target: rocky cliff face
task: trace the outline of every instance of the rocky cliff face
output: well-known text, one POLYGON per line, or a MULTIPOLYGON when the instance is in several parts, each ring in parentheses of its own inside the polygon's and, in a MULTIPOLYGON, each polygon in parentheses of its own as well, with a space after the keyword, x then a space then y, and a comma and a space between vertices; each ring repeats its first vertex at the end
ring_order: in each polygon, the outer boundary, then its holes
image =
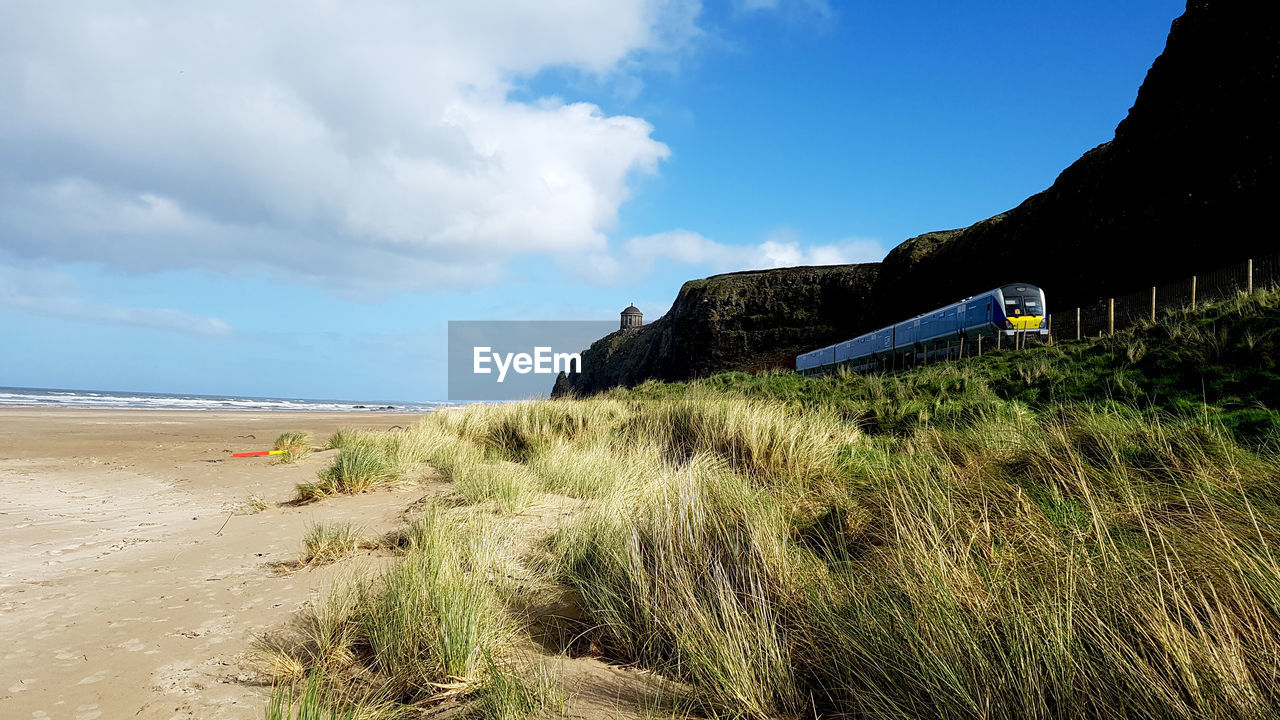
POLYGON ((878 303, 876 319, 891 323, 905 310, 919 313, 968 293, 1019 279, 1044 286, 1050 302, 1063 307, 1089 302, 1108 294, 1121 294, 1280 249, 1273 210, 1280 193, 1277 152, 1280 147, 1280 4, 1193 0, 1172 26, 1165 51, 1153 64, 1127 117, 1117 127, 1114 140, 1092 149, 1063 172, 1052 186, 1009 211, 961 230, 931 233, 910 239, 892 251, 884 261, 876 294, 883 299, 892 288, 908 284, 919 291, 911 308, 878 303))
POLYGON ((559 388, 591 392, 652 378, 675 380, 759 366, 922 312, 968 294, 1018 280, 1044 287, 1050 304, 1059 308, 1088 303, 1106 294, 1118 295, 1251 257, 1280 251, 1274 216, 1280 193, 1280 3, 1190 0, 1185 13, 1173 23, 1165 51, 1153 64, 1127 117, 1117 127, 1114 140, 1092 149, 1061 173, 1052 186, 1013 209, 963 229, 935 232, 909 239, 889 253, 882 265, 799 268, 719 276, 685 284, 670 313, 642 330, 602 338, 584 358, 585 374, 559 388))
POLYGON ((773 365, 791 365, 796 354, 847 337, 870 321, 868 298, 876 279, 878 265, 856 265, 801 267, 720 275, 685 283, 670 311, 656 321, 638 329, 618 331, 596 342, 583 355, 583 372, 558 381, 554 395, 592 393, 620 385, 633 385, 648 379, 678 381, 729 370, 759 369, 773 365))

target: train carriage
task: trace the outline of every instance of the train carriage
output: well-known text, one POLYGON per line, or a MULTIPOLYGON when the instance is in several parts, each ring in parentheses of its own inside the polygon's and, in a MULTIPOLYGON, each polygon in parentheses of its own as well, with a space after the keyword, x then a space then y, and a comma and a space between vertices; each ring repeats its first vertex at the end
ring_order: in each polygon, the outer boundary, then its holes
POLYGON ((1014 283, 975 295, 873 332, 803 354, 796 358, 796 370, 808 373, 819 373, 842 367, 857 371, 889 367, 963 353, 967 344, 998 336, 1048 335, 1045 297, 1043 290, 1029 283, 1014 283))

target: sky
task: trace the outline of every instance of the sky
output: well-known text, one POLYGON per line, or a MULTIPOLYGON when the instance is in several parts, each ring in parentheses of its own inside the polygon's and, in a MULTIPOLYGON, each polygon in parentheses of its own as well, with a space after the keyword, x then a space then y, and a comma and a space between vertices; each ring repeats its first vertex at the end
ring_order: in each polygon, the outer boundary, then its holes
POLYGON ((835 2, 831 0, 669 0, 310 1, 173 3, 168 0, 40 3, 0 2, 0 386, 397 401, 444 400, 447 321, 613 319, 632 301, 652 320, 667 310, 684 281, 721 272, 796 265, 878 261, 898 242, 927 231, 965 226, 1020 204, 1087 150, 1111 138, 1184 5, 1170 0, 1051 2, 835 2))

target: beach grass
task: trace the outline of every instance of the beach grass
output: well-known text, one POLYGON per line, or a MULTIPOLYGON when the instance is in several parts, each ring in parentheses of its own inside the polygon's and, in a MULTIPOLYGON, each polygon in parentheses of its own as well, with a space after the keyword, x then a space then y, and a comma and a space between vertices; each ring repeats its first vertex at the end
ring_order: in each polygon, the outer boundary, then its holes
POLYGON ((322 524, 318 523, 309 526, 303 539, 303 547, 299 560, 301 565, 315 565, 331 563, 349 556, 362 547, 363 543, 360 529, 348 523, 322 524))
POLYGON ((464 703, 482 717, 514 718, 563 701, 563 690, 547 667, 523 657, 516 649, 516 628, 492 582, 502 560, 495 554, 494 527, 484 519, 490 515, 470 512, 451 513, 431 508, 416 517, 403 534, 399 559, 375 577, 352 579, 305 609, 286 632, 260 638, 256 655, 264 674, 276 681, 277 688, 291 687, 298 702, 331 703, 349 712, 358 709, 341 698, 389 698, 394 709, 360 710, 368 717, 401 717, 409 706, 464 703))
POLYGON ((489 503, 499 513, 518 513, 533 504, 536 496, 535 489, 536 481, 534 475, 525 467, 515 463, 496 462, 478 464, 454 475, 454 486, 457 493, 468 502, 475 504, 489 503))
POLYGON ((1264 717, 1278 706, 1280 645, 1280 569, 1272 553, 1280 534, 1275 490, 1280 484, 1280 458, 1236 445, 1226 429, 1088 406, 1018 425, 996 417, 962 428, 920 427, 892 452, 854 452, 847 455, 845 481, 836 485, 762 484, 715 455, 695 455, 643 486, 620 490, 560 529, 555 541, 562 579, 580 593, 604 648, 693 685, 706 715, 764 717, 803 713, 895 718, 907 706, 932 717, 1197 717, 1207 707, 1221 717, 1264 717))
POLYGON ((332 433, 325 445, 325 449, 340 449, 355 442, 359 435, 360 431, 350 428, 339 428, 339 429, 332 433))
POLYGON ((312 437, 310 433, 303 431, 291 431, 283 433, 277 437, 273 445, 273 450, 284 451, 279 455, 275 456, 276 462, 287 464, 294 463, 306 457, 312 451, 312 437))
POLYGON ((398 452, 398 444, 384 435, 359 430, 357 435, 343 446, 332 463, 317 474, 317 480, 297 485, 296 500, 305 502, 340 494, 353 494, 396 483, 403 479, 406 467, 398 452))
POLYGON ((563 705, 544 663, 518 660, 531 630, 510 606, 531 583, 564 589, 584 619, 575 642, 613 663, 648 669, 682 688, 672 715, 735 718, 1020 718, 1054 720, 1177 718, 1254 719, 1280 716, 1280 449, 1272 425, 1274 359, 1240 356, 1245 349, 1266 353, 1280 335, 1275 293, 1265 292, 1162 318, 1112 338, 989 356, 880 376, 729 375, 681 385, 650 384, 593 398, 476 406, 433 413, 412 429, 345 441, 342 453, 369 444, 402 475, 415 463, 432 465, 451 483, 460 505, 431 506, 398 537, 399 562, 307 626, 275 674, 296 683, 323 669, 325 686, 337 693, 359 667, 364 683, 416 708, 456 703, 483 717, 528 717, 563 705), (506 533, 530 534, 526 511, 543 496, 569 498, 571 510, 519 547, 541 548, 546 562, 513 559, 506 533), (1195 403, 1180 389, 1194 366, 1207 380, 1195 403), (532 575, 509 583, 513 561, 532 575))

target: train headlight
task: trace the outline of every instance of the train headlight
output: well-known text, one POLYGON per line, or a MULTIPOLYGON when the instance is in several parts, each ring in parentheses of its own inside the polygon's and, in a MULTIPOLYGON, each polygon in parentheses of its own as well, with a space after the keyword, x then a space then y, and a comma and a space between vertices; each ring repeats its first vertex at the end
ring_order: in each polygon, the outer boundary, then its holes
POLYGON ((1047 319, 1042 317, 1039 322, 1039 328, 1045 328, 1047 325, 1047 319))
POLYGON ((1006 328, 1011 330, 1016 328, 1015 327, 1015 326, 1011 319, 1006 319, 1006 328))

